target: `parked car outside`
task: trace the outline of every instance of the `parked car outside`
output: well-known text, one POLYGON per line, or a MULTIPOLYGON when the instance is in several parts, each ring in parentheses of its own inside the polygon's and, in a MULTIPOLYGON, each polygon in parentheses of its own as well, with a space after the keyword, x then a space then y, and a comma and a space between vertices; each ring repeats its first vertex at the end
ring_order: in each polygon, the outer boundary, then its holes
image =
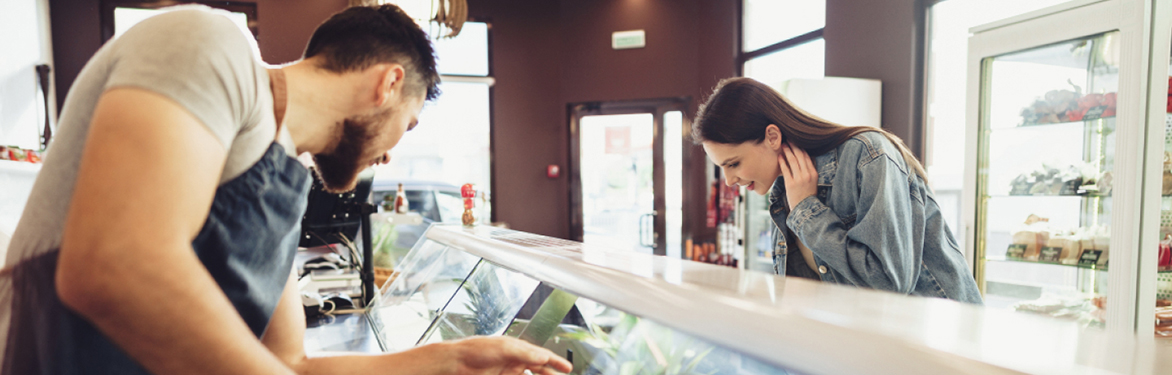
POLYGON ((459 187, 448 183, 432 181, 381 179, 376 177, 371 188, 370 202, 380 207, 381 212, 389 211, 396 197, 398 186, 401 182, 408 202, 408 211, 422 215, 423 221, 420 225, 373 223, 372 230, 376 235, 371 239, 374 243, 375 265, 379 267, 394 267, 418 241, 429 226, 434 223, 460 223, 463 205, 459 187))

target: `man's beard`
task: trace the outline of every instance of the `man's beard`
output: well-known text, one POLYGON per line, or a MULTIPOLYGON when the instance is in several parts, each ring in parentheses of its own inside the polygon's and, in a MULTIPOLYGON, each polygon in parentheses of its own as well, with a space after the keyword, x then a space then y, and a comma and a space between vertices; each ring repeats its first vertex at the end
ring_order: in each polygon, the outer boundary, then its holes
POLYGON ((373 128, 382 124, 391 116, 394 110, 388 109, 370 116, 358 116, 345 119, 342 124, 342 135, 334 150, 328 153, 313 154, 316 173, 323 183, 326 191, 333 193, 342 193, 353 189, 359 173, 369 166, 371 161, 363 158, 369 155, 370 143, 378 134, 373 128))

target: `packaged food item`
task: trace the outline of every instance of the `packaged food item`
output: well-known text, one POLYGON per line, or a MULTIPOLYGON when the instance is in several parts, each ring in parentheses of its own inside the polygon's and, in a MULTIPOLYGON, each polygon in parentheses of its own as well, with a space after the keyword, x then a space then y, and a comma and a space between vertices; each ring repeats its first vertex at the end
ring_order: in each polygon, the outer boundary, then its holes
POLYGON ((13 147, 8 147, 10 160, 17 161, 27 161, 27 155, 22 149, 13 147))
POLYGON ((1106 171, 1101 174, 1098 179, 1096 186, 1098 189, 1098 194, 1102 196, 1108 196, 1111 194, 1113 183, 1113 177, 1112 172, 1106 171))
POLYGON ((1166 235, 1165 239, 1159 242, 1158 261, 1158 268, 1160 271, 1164 271, 1172 269, 1172 234, 1166 235))
POLYGON ((1172 195, 1172 153, 1166 152, 1165 151, 1163 161, 1162 188, 1162 195, 1172 195))
POLYGON ((1108 262, 1109 258, 1110 250, 1110 235, 1104 232, 1099 232, 1101 233, 1094 238, 1094 242, 1097 248, 1102 251, 1102 252, 1098 259, 1097 264, 1099 266, 1106 266, 1108 262))
POLYGON ((1084 246, 1077 264, 1091 266, 1104 267, 1108 264, 1110 248, 1110 233, 1106 226, 1100 226, 1091 229, 1090 235, 1091 237, 1090 247, 1084 246))
POLYGON ((26 150, 27 161, 31 163, 41 163, 41 158, 38 152, 31 150, 26 150))
POLYGON ((1012 235, 1012 241, 1007 250, 1007 257, 1037 261, 1042 248, 1047 246, 1051 236, 1050 230, 1047 223, 1050 219, 1031 214, 1026 220, 1023 227, 1012 235))
POLYGON ((1079 236, 1079 249, 1069 254, 1061 260, 1061 263, 1071 265, 1078 264, 1080 258, 1084 249, 1094 249, 1094 239, 1092 235, 1084 231, 1079 236))
POLYGON ((0 146, 0 160, 10 160, 9 152, 6 146, 0 146))
POLYGON ((1055 263, 1060 263, 1065 259, 1072 257, 1072 254, 1078 254, 1081 250, 1081 242, 1074 233, 1067 232, 1053 235, 1047 242, 1045 247, 1039 252, 1039 261, 1055 263))
POLYGON ((1012 241, 1007 250, 1007 257, 1012 258, 1019 258, 1024 259, 1026 253, 1031 253, 1036 252, 1037 241, 1037 233, 1027 230, 1024 230, 1013 233, 1012 237, 1012 241))
POLYGON ((1172 307, 1159 307, 1155 309, 1155 318, 1156 320, 1155 325, 1158 327, 1167 327, 1172 328, 1172 307))

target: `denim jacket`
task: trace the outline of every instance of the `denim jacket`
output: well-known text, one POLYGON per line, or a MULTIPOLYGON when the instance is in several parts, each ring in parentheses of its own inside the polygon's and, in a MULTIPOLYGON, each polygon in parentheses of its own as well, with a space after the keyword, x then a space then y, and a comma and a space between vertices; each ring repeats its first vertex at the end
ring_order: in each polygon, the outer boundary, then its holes
MULTIPOLYGON (((785 233, 792 234, 810 249, 817 267, 817 272, 805 272, 824 281, 890 291, 902 294, 944 298, 979 304, 982 299, 969 267, 925 182, 907 165, 900 152, 885 136, 877 132, 864 132, 849 139, 835 149, 812 158, 818 172, 817 195, 805 198, 789 213, 783 178, 776 179, 769 194, 770 212, 775 225, 774 272, 785 275, 787 256, 790 252, 785 233)), ((799 253, 794 249, 797 264, 789 268, 809 271, 799 253)))

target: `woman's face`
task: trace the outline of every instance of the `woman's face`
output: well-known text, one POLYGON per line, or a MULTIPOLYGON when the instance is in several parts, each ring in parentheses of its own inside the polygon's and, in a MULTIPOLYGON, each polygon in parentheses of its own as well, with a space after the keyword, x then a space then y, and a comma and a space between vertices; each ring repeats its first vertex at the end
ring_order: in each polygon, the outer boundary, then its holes
POLYGON ((760 142, 750 141, 738 144, 725 144, 708 141, 703 141, 702 145, 711 161, 721 168, 727 186, 739 185, 744 186, 760 195, 767 194, 773 183, 781 173, 778 155, 781 143, 780 133, 770 135, 767 130, 766 139, 760 142))

